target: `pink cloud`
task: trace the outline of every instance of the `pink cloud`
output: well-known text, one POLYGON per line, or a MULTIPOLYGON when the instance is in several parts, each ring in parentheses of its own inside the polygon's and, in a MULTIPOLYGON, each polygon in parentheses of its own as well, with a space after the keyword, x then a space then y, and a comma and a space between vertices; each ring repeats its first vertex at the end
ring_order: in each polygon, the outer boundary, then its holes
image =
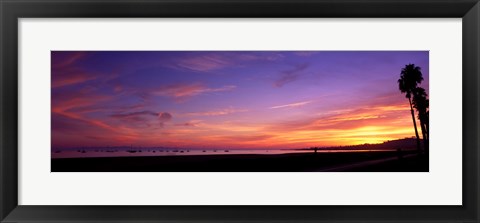
POLYGON ((185 113, 184 116, 218 116, 231 114, 241 112, 245 112, 249 110, 243 109, 227 108, 225 109, 218 110, 199 112, 185 113))
POLYGON ((199 126, 203 121, 201 120, 192 120, 184 123, 178 124, 175 125, 178 126, 194 127, 195 127, 199 126))
POLYGON ((83 52, 66 52, 58 51, 56 52, 52 52, 51 63, 52 64, 51 71, 52 78, 51 79, 52 88, 62 87, 64 86, 82 83, 91 80, 95 79, 99 76, 86 71, 78 66, 76 63, 87 55, 83 52))
POLYGON ((85 57, 87 53, 83 52, 69 52, 55 51, 57 52, 52 52, 52 67, 57 68, 68 67, 74 64, 79 60, 85 57), (60 55, 57 57, 53 56, 55 55, 60 55))
POLYGON ((365 126, 385 126, 389 123, 393 126, 398 124, 403 125, 409 125, 408 119, 410 114, 408 106, 399 104, 397 105, 381 105, 360 107, 353 109, 343 109, 332 111, 330 111, 328 115, 322 115, 314 117, 301 118, 296 120, 280 123, 272 126, 273 129, 289 131, 296 130, 318 131, 319 130, 345 130, 357 128, 365 126))
POLYGON ((112 146, 112 140, 120 145, 130 142, 138 138, 138 134, 132 130, 124 127, 118 126, 114 128, 103 122, 96 120, 88 119, 69 113, 53 113, 52 114, 52 147, 63 147, 78 146, 79 141, 83 145, 97 145, 112 146))
POLYGON ((275 137, 275 135, 261 134, 250 134, 246 135, 242 135, 222 136, 215 136, 210 138, 216 141, 218 140, 223 141, 225 141, 229 143, 234 142, 253 143, 258 141, 262 141, 270 139, 274 137, 275 137))
POLYGON ((252 61, 277 61, 282 59, 285 57, 283 54, 276 52, 270 52, 268 53, 257 53, 253 54, 249 53, 237 53, 233 54, 229 53, 224 54, 214 53, 206 55, 189 57, 177 61, 174 67, 182 69, 186 69, 194 71, 207 72, 221 69, 227 67, 240 65, 245 62, 252 61))
POLYGON ((105 134, 108 132, 118 137, 125 139, 137 137, 134 130, 124 126, 114 126, 104 120, 101 120, 85 116, 86 111, 95 109, 95 106, 104 104, 109 101, 113 97, 102 95, 97 95, 87 90, 81 90, 79 91, 65 92, 57 96, 52 98, 52 103, 51 107, 52 115, 52 131, 58 128, 60 122, 57 122, 55 117, 63 117, 63 119, 71 122, 82 123, 83 126, 89 126, 91 127, 82 127, 75 130, 85 133, 89 133, 88 128, 93 128, 97 129, 96 131, 102 132, 105 134))
POLYGON ((178 62, 177 65, 178 67, 187 69, 195 71, 199 71, 203 72, 215 70, 223 68, 228 66, 232 64, 229 61, 224 59, 224 58, 217 54, 214 54, 210 55, 204 55, 196 57, 192 57, 184 59, 178 62))
POLYGON ((155 95, 170 97, 179 99, 180 98, 186 98, 207 93, 216 92, 231 91, 233 90, 237 87, 233 85, 227 85, 222 87, 216 88, 209 88, 201 84, 197 83, 193 84, 177 84, 161 87, 157 90, 156 90, 152 93, 155 95))
POLYGON ((149 127, 156 123, 162 127, 163 127, 165 123, 170 121, 173 117, 170 113, 166 112, 141 111, 136 112, 124 113, 110 115, 110 117, 120 119, 124 124, 136 126, 141 125, 149 127), (154 119, 151 118, 156 118, 154 119))
POLYGON ((91 80, 96 79, 96 76, 94 75, 83 72, 70 69, 69 70, 65 69, 61 69, 57 70, 58 75, 57 73, 53 79, 52 77, 52 88, 60 87, 75 84, 82 83, 91 80))
POLYGON ((313 51, 295 51, 294 54, 298 56, 305 57, 311 56, 316 54, 319 52, 313 51))
POLYGON ((304 101, 302 102, 293 103, 282 105, 281 105, 270 107, 270 109, 288 108, 291 108, 300 107, 311 103, 313 101, 304 101))

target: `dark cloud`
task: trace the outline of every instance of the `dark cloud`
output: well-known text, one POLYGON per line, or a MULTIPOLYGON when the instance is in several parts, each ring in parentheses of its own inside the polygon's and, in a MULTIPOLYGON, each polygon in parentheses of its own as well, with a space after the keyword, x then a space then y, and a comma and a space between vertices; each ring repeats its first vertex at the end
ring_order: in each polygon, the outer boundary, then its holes
POLYGON ((192 127, 196 127, 201 123, 203 122, 200 120, 192 120, 184 123, 176 124, 176 126, 181 126, 192 127))
POLYGON ((115 114, 111 115, 111 117, 118 118, 127 118, 140 116, 147 115, 153 116, 157 116, 160 114, 155 112, 149 111, 138 111, 140 112, 135 112, 119 114, 115 114))
POLYGON ((163 123, 164 122, 170 121, 173 118, 171 114, 167 112, 161 112, 163 113, 159 113, 158 116, 159 120, 163 123))
POLYGON ((133 124, 138 123, 136 124, 142 123, 148 125, 146 126, 150 126, 152 119, 147 117, 155 117, 159 120, 159 125, 163 127, 165 122, 166 122, 170 121, 173 117, 170 113, 166 112, 155 112, 146 110, 144 111, 143 111, 127 113, 113 114, 109 116, 111 117, 120 119, 123 121, 129 122, 133 124))

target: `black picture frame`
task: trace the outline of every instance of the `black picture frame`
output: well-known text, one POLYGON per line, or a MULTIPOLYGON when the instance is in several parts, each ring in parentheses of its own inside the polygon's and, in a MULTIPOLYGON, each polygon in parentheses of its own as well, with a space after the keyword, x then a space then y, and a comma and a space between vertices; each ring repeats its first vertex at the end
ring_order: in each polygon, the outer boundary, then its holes
POLYGON ((256 0, 145 0, 141 1, 131 0, 110 1, 106 0, 0 0, 0 33, 1 39, 0 62, 1 71, 0 78, 1 87, 0 96, 1 103, 0 124, 0 222, 191 222, 365 222, 479 222, 479 203, 480 199, 479 170, 479 100, 480 6, 477 0, 256 0), (75 17, 100 18, 145 17, 201 17, 224 18, 230 17, 287 18, 299 17, 398 18, 462 18, 463 70, 462 82, 463 106, 463 206, 284 206, 280 204, 276 206, 32 206, 18 205, 18 159, 18 77, 17 73, 18 55, 18 18, 71 18, 75 17))

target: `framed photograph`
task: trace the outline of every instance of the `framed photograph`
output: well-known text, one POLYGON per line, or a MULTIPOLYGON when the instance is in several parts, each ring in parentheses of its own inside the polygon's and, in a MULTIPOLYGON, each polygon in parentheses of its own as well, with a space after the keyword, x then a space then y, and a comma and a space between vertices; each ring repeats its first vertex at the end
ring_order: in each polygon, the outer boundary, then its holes
POLYGON ((479 222, 479 197, 478 111, 479 79, 479 5, 477 0, 459 1, 416 0, 412 1, 245 1, 100 1, 78 0, 50 1, 6 1, 1 1, 1 33, 0 194, 0 222, 196 222, 276 222, 281 221, 304 222, 375 221, 384 222, 479 222))

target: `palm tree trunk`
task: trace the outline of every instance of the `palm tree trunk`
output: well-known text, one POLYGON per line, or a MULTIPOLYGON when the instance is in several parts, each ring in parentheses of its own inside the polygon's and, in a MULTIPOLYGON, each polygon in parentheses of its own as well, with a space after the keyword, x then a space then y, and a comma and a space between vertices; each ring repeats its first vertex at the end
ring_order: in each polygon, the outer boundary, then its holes
POLYGON ((420 119, 420 123, 421 127, 423 140, 424 144, 424 150, 425 154, 428 154, 429 145, 428 140, 428 133, 426 129, 425 121, 422 117, 422 119, 420 119))
POLYGON ((429 118, 427 115, 425 122, 425 126, 427 135, 427 139, 429 139, 429 118))
POLYGON ((409 99, 409 102, 411 110, 411 114, 414 126, 416 138, 417 144, 417 151, 420 152, 420 139, 418 133, 417 127, 415 119, 414 112, 411 100, 411 98, 407 98, 409 99))

